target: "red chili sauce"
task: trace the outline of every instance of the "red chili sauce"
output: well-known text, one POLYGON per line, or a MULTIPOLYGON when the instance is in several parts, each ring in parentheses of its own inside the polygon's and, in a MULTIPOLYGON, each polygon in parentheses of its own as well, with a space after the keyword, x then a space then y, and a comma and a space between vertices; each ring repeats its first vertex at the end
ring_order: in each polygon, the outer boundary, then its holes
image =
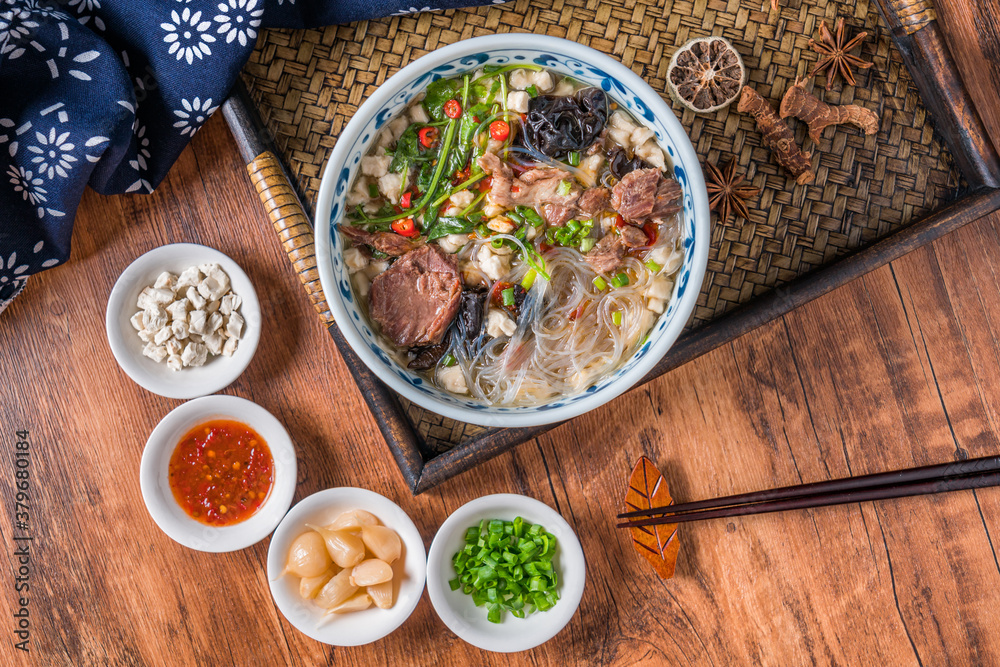
POLYGON ((241 423, 229 420, 215 420, 198 425, 182 438, 172 454, 169 466, 169 483, 175 499, 188 515, 202 523, 214 526, 225 526, 242 522, 254 514, 266 500, 273 484, 274 462, 266 442, 252 429, 241 423))

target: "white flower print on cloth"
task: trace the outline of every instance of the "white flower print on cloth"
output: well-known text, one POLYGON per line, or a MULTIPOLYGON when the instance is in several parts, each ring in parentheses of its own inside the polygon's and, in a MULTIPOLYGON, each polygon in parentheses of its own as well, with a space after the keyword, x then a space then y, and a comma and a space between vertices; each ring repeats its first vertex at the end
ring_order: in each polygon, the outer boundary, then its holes
POLYGON ((128 187, 125 192, 130 193, 138 191, 144 187, 147 193, 151 193, 153 189, 149 181, 142 177, 147 168, 147 161, 151 156, 149 149, 150 142, 148 137, 146 137, 146 126, 138 126, 139 128, 136 133, 137 147, 137 154, 136 159, 129 161, 129 165, 137 172, 138 179, 128 187))
POLYGON ((400 16, 427 11, 431 11, 433 8, 429 6, 426 6, 422 8, 413 7, 411 6, 410 8, 401 10, 393 13, 392 16, 400 16))
POLYGON ((213 99, 208 98, 202 102, 199 97, 195 97, 192 102, 185 99, 180 100, 184 110, 173 110, 173 114, 181 119, 172 125, 181 130, 181 135, 186 135, 193 136, 201 126, 218 108, 218 106, 212 106, 213 99))
POLYGON ((231 43, 235 40, 239 42, 241 46, 246 46, 250 40, 255 40, 257 36, 257 29, 261 22, 260 17, 264 11, 263 7, 256 9, 258 0, 228 0, 228 4, 221 2, 218 6, 220 14, 214 17, 215 21, 221 23, 217 33, 226 35, 226 44, 231 43))
POLYGON ((202 11, 192 12, 190 8, 185 7, 181 12, 175 10, 171 12, 172 23, 164 22, 160 27, 167 32, 162 40, 170 45, 167 54, 176 54, 177 60, 185 60, 189 65, 193 64, 194 58, 202 59, 206 56, 213 54, 208 44, 216 42, 216 38, 207 33, 211 26, 210 20, 202 21, 202 11))
POLYGON ((51 267, 59 264, 59 258, 49 258, 38 263, 38 256, 44 248, 44 241, 40 241, 35 244, 32 257, 25 261, 33 263, 35 267, 18 260, 17 251, 13 252, 5 261, 0 255, 0 291, 3 295, 0 299, 0 314, 4 309, 23 289, 27 280, 26 272, 33 268, 37 270, 51 267))
POLYGON ((61 178, 66 178, 74 163, 79 160, 70 153, 76 148, 74 144, 68 141, 69 131, 58 134, 54 126, 47 136, 40 132, 35 132, 37 144, 28 146, 27 150, 32 153, 31 162, 38 167, 40 175, 47 175, 50 180, 58 174, 61 178))
POLYGON ((106 30, 106 26, 103 19, 95 13, 101 9, 101 5, 100 0, 69 0, 68 5, 74 9, 78 15, 78 21, 83 25, 87 25, 92 19, 94 27, 102 31, 106 30))
MULTIPOLYGON (((81 81, 92 81, 92 76, 78 68, 84 64, 89 63, 100 57, 100 52, 93 50, 84 51, 74 56, 70 56, 68 47, 64 44, 54 53, 54 56, 46 61, 52 79, 58 79, 61 74, 60 63, 65 66, 67 74, 81 81)), ((70 42, 70 31, 65 23, 59 23, 60 42, 70 42)))
POLYGON ((21 194, 22 198, 36 208, 37 215, 41 220, 47 214, 54 217, 62 217, 66 214, 59 210, 43 206, 47 201, 48 190, 42 187, 43 180, 39 176, 35 176, 32 171, 19 167, 9 166, 7 174, 15 192, 21 194))
POLYGON ((12 60, 21 56, 26 50, 18 44, 33 31, 40 25, 32 19, 31 12, 22 7, 11 7, 7 6, 0 11, 0 55, 5 55, 12 60))

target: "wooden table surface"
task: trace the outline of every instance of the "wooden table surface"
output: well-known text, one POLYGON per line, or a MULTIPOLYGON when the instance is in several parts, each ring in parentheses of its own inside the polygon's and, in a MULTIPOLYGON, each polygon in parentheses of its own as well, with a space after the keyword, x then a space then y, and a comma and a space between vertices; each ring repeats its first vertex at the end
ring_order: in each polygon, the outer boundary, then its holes
MULTIPOLYGON (((154 196, 102 197, 88 190, 78 215, 71 263, 37 277, 0 319, 0 461, 0 527, 5 547, 0 664, 88 665, 481 664, 759 664, 922 665, 1000 664, 1000 635, 996 631, 1000 569, 993 541, 1000 538, 1000 490, 991 489, 712 522, 685 527, 675 579, 661 582, 612 524, 633 462, 644 453, 664 468, 675 498, 685 500, 1000 453, 1000 214, 984 218, 586 415, 415 498, 411 496, 331 340, 314 315, 261 212, 221 114, 199 133, 154 196), (155 424, 181 401, 160 398, 136 386, 116 365, 104 336, 105 301, 120 272, 140 253, 171 242, 197 242, 218 248, 240 262, 258 288, 266 328, 251 366, 225 393, 251 399, 275 414, 288 428, 300 457, 295 501, 324 488, 346 485, 367 487, 398 502, 412 516, 427 545, 441 523, 457 506, 486 493, 508 492, 532 495, 560 511, 579 534, 588 563, 587 585, 579 611, 564 632, 540 648, 511 656, 484 653, 457 639, 436 617, 425 594, 412 617, 388 638, 361 648, 333 649, 304 637, 286 622, 272 603, 265 571, 267 540, 244 551, 220 555, 195 552, 174 543, 157 529, 142 504, 138 475, 142 447, 155 424), (15 593, 22 542, 14 543, 16 432, 30 432, 29 522, 29 590, 15 593), (18 596, 29 599, 30 654, 14 649, 18 596)), ((983 15, 954 2, 940 4, 956 53, 972 80, 994 138, 1000 137, 998 67, 976 42, 983 15)))

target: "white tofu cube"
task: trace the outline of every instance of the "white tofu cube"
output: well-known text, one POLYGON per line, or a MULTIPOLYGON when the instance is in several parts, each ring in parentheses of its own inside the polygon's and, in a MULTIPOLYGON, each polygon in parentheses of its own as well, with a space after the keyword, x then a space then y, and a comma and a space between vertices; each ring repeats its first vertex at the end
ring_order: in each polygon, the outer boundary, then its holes
POLYGON ((364 269, 368 264, 368 258, 356 247, 352 247, 344 250, 343 255, 344 261, 350 273, 352 274, 364 269))
POLYGON ((242 298, 235 294, 231 293, 226 295, 222 298, 219 310, 224 315, 228 315, 238 310, 242 303, 242 298))
POLYGON ((202 310, 194 310, 189 313, 188 324, 189 332, 201 335, 207 333, 208 314, 202 310))
POLYGON ((172 336, 172 330, 170 326, 165 326, 155 333, 153 341, 155 345, 164 345, 172 336))
POLYGON ((648 309, 658 314, 662 314, 665 309, 665 301, 657 298, 650 298, 648 301, 648 309))
POLYGON ((655 140, 649 140, 635 148, 635 155, 639 157, 646 162, 662 171, 666 169, 666 163, 664 153, 655 140))
POLYGON ((484 244, 477 253, 477 260, 478 268, 492 280, 495 281, 503 277, 509 270, 508 258, 500 255, 494 254, 489 244, 484 244))
POLYGON ((450 201, 451 205, 460 209, 464 209, 470 205, 474 200, 475 196, 471 190, 463 190, 451 196, 450 201))
POLYGON ((532 84, 531 71, 523 69, 517 69, 510 72, 508 76, 508 85, 512 88, 518 90, 523 90, 532 84))
POLYGON ((438 244, 446 253, 453 254, 458 252, 469 242, 469 238, 468 234, 451 234, 436 240, 438 244))
POLYGON ((189 342, 185 347, 181 355, 181 359, 184 365, 189 367, 194 366, 203 366, 207 358, 207 348, 203 343, 189 342))
POLYGON ((531 73, 531 81, 540 93, 546 93, 552 89, 555 84, 554 79, 551 73, 545 70, 541 71, 536 71, 531 73))
POLYGON ((182 359, 180 354, 170 354, 167 359, 167 365, 169 369, 176 372, 182 370, 184 366, 182 359))
POLYGON ((366 156, 361 158, 361 169, 363 174, 375 178, 379 178, 387 173, 393 158, 387 155, 382 157, 374 156, 366 156))
POLYGON ((487 223, 487 228, 488 228, 501 234, 510 234, 517 228, 509 218, 502 216, 498 217, 494 218, 487 223))
POLYGON ((238 339, 242 338, 245 320, 239 313, 232 313, 229 317, 225 325, 226 335, 233 338, 238 339))
POLYGON ((403 178, 405 174, 387 173, 378 179, 378 186, 381 193, 393 204, 397 204, 402 192, 405 188, 403 178))
POLYGON ((519 113, 527 113, 529 108, 530 96, 527 92, 521 91, 512 91, 508 93, 507 100, 507 106, 509 110, 519 113))
POLYGON ((222 354, 228 357, 232 357, 236 350, 238 345, 238 341, 235 337, 231 337, 226 340, 222 350, 222 354))
POLYGON ((197 266, 192 266, 182 272, 174 284, 174 291, 182 291, 188 287, 196 286, 202 280, 202 275, 197 266))
POLYGON ((138 311, 130 318, 130 322, 133 327, 138 331, 142 331, 144 329, 143 316, 143 311, 138 311))
POLYGON ((392 140, 397 141, 409 125, 409 120, 406 114, 403 114, 388 123, 388 128, 392 135, 392 140))
POLYGON ((574 94, 574 86, 570 80, 563 78, 557 85, 553 94, 560 96, 568 96, 574 94))
POLYGON ((188 306, 191 304, 187 298, 181 298, 167 306, 166 310, 172 321, 187 321, 188 306))
POLYGON ((351 275, 353 285, 356 293, 359 297, 364 298, 368 296, 371 286, 371 280, 366 276, 364 272, 359 272, 351 275))
POLYGON ((410 109, 409 113, 410 121, 413 123, 419 123, 424 124, 429 123, 430 119, 425 109, 422 104, 415 104, 410 109))
POLYGON ((207 302, 207 301, 199 292, 195 285, 187 289, 185 295, 193 309, 200 310, 204 308, 207 302))
POLYGON ((651 139, 654 139, 655 135, 652 129, 645 126, 639 126, 630 134, 630 141, 633 146, 641 146, 651 139))
POLYGON ((175 281, 177 280, 175 275, 167 271, 162 271, 154 283, 154 288, 174 290, 175 281))
POLYGON ((659 275, 653 280, 646 289, 645 294, 647 297, 664 301, 669 301, 673 287, 673 281, 663 275, 659 275))
POLYGON ((374 280, 374 278, 388 269, 389 263, 385 260, 372 260, 364 270, 365 274, 370 280, 374 280))
POLYGON ((464 374, 460 366, 455 365, 450 367, 439 366, 436 372, 436 376, 438 381, 444 389, 453 393, 462 394, 468 394, 468 389, 464 374))
POLYGON ((165 360, 167 356, 167 352, 165 347, 160 345, 156 345, 150 342, 145 345, 142 352, 144 356, 146 356, 156 362, 159 363, 165 360))
POLYGON ((487 317, 486 334, 491 337, 496 338, 502 336, 512 336, 515 332, 517 328, 516 322, 503 311, 499 309, 494 308, 489 310, 487 317))

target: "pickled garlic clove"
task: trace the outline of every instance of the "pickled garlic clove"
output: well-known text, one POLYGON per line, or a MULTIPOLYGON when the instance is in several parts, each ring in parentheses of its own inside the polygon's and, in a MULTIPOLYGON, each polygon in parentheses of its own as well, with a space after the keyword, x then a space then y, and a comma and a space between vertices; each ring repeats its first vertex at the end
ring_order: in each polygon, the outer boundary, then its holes
POLYGON ((367 559, 355 566, 351 572, 350 581, 352 584, 359 587, 379 584, 390 581, 393 576, 392 568, 384 561, 377 559, 367 559))
POLYGON ((365 546, 360 537, 345 531, 333 530, 328 528, 305 524, 310 528, 319 533, 325 542, 328 554, 337 565, 343 568, 350 568, 363 560, 365 555, 365 546))
POLYGON ((372 604, 372 598, 365 592, 360 592, 339 605, 329 610, 326 614, 339 614, 360 611, 369 608, 372 604))
POLYGON ((387 563, 391 563, 400 557, 401 551, 401 540, 393 530, 383 526, 362 526, 362 540, 369 550, 378 558, 387 563))
POLYGON ((339 605, 350 598, 356 592, 358 587, 353 584, 350 579, 351 571, 349 568, 341 571, 331 578, 321 589, 315 599, 316 604, 325 609, 329 609, 339 605))
POLYGON ((323 537, 317 532, 311 530, 297 537, 292 543, 289 552, 286 566, 279 577, 288 574, 301 577, 313 577, 318 576, 325 572, 331 565, 331 557, 323 537))
POLYGON ((391 580, 378 584, 367 586, 366 590, 376 607, 383 609, 388 609, 392 607, 393 603, 393 583, 391 580))
POLYGON ((371 513, 364 510, 355 509, 344 512, 337 517, 332 523, 327 525, 327 528, 334 530, 357 530, 361 529, 365 526, 379 526, 379 520, 371 513))
POLYGON ((319 592, 333 577, 337 573, 338 568, 332 564, 326 571, 319 575, 314 577, 304 577, 300 579, 299 593, 302 598, 309 599, 316 597, 319 592))

